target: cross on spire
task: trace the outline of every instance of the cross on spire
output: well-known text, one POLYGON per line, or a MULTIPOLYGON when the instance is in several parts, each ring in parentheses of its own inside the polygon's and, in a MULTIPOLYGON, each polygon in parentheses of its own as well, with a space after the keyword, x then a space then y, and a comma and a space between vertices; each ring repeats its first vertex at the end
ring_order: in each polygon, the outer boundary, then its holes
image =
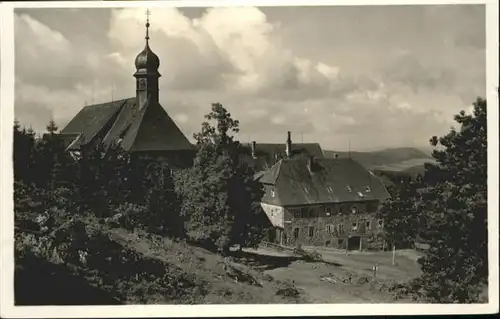
POLYGON ((148 40, 149 40, 149 30, 150 24, 149 22, 150 12, 148 8, 146 11, 146 35, 145 39, 148 40))

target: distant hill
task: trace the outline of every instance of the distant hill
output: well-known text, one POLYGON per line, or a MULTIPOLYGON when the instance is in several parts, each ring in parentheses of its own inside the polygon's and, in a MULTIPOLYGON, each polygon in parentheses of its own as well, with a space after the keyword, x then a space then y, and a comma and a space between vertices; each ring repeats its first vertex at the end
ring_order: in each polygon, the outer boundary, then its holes
POLYGON ((433 163, 434 160, 430 154, 416 148, 406 147, 401 148, 393 148, 370 152, 358 152, 354 151, 348 152, 339 152, 328 150, 324 151, 326 157, 333 158, 335 154, 338 154, 339 158, 344 158, 351 157, 367 168, 372 170, 389 171, 404 171, 413 174, 424 170, 424 163, 433 163))

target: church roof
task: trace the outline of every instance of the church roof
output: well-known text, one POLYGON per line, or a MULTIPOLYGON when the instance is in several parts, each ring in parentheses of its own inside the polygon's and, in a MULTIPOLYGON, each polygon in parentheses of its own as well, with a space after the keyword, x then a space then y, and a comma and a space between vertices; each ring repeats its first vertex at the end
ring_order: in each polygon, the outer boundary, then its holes
POLYGON ((94 138, 98 133, 117 113, 127 100, 118 100, 116 101, 84 106, 60 133, 65 134, 82 134, 86 139, 90 140, 94 138))
POLYGON ((77 133, 79 137, 68 148, 74 150, 93 141, 97 138, 101 139, 106 147, 119 142, 126 151, 159 151, 194 150, 193 146, 160 104, 148 101, 143 107, 138 106, 136 98, 130 98, 117 101, 85 106, 70 122, 61 132, 62 134, 77 133))

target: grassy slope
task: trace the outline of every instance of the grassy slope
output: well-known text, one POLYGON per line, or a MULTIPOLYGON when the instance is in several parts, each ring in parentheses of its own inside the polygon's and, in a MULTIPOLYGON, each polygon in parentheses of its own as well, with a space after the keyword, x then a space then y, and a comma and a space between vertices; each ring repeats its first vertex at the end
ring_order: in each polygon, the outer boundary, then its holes
MULTIPOLYGON (((226 260, 231 266, 253 277, 261 286, 236 281, 228 276, 222 267, 225 259, 204 249, 181 242, 176 242, 167 238, 152 239, 121 229, 114 229, 111 236, 118 242, 149 258, 154 258, 164 263, 175 267, 187 273, 195 275, 199 281, 205 283, 205 292, 193 297, 192 302, 198 304, 223 304, 274 303, 299 303, 299 299, 277 297, 276 292, 280 289, 289 287, 288 283, 271 280, 261 272, 247 266, 226 260)), ((159 303, 164 303, 160 296, 150 296, 159 303)), ((175 303, 184 303, 183 300, 176 300, 175 303)))
POLYGON ((407 280, 419 274, 418 264, 411 257, 400 255, 396 266, 392 266, 390 252, 352 254, 346 257, 343 252, 321 251, 325 262, 306 262, 291 254, 282 254, 266 251, 258 253, 247 250, 225 261, 231 266, 253 277, 262 286, 257 286, 235 281, 228 277, 222 266, 224 259, 204 249, 180 242, 175 242, 170 239, 161 238, 154 240, 120 229, 112 230, 114 239, 142 254, 150 258, 155 258, 197 276, 206 286, 207 294, 198 296, 195 302, 211 304, 266 303, 315 303, 394 302, 393 295, 384 289, 392 282, 407 280), (368 278, 370 282, 359 284, 355 282, 351 284, 333 284, 322 279, 325 276, 347 277, 350 273, 355 281, 361 277, 368 278), (293 286, 300 292, 299 298, 294 298, 277 296, 278 290, 293 286), (380 273, 376 281, 371 283, 370 270, 374 262, 379 263, 380 273))
MULTIPOLYGON (((321 251, 325 262, 306 262, 294 255, 261 250, 257 251, 247 250, 226 260, 229 265, 253 277, 261 285, 258 286, 243 282, 235 282, 223 269, 223 258, 204 249, 181 242, 176 242, 166 238, 151 239, 120 229, 116 229, 111 231, 113 239, 149 258, 155 258, 165 263, 178 268, 187 273, 195 274, 201 282, 206 284, 206 294, 197 296, 193 303, 214 304, 254 304, 277 303, 326 303, 381 302, 413 302, 409 300, 394 301, 393 294, 385 290, 390 283, 405 281, 417 275, 419 271, 416 262, 407 256, 400 255, 396 266, 390 266, 391 257, 389 252, 352 254, 346 257, 343 252, 321 251), (346 277, 352 274, 353 284, 330 283, 321 278, 325 276, 346 277), (278 290, 290 287, 296 288, 300 293, 298 298, 277 296, 278 290), (375 282, 371 281, 370 270, 373 262, 378 262, 381 268, 379 277, 375 282), (361 277, 368 278, 369 282, 359 284, 355 282, 361 277)), ((161 296, 156 296, 157 303, 162 303, 161 296)))
POLYGON ((231 257, 224 258, 202 248, 158 236, 152 236, 143 231, 132 232, 121 228, 106 228, 105 235, 115 244, 119 256, 130 256, 135 253, 142 260, 155 260, 149 267, 129 260, 124 264, 113 264, 109 270, 117 274, 122 273, 118 282, 113 276, 109 277, 101 272, 107 269, 103 263, 99 271, 90 264, 85 268, 75 265, 58 265, 53 267, 68 268, 68 275, 50 279, 55 290, 60 290, 51 300, 31 300, 27 298, 18 298, 22 292, 31 298, 29 278, 19 273, 15 277, 24 280, 27 291, 16 291, 16 298, 20 304, 97 304, 101 303, 150 304, 230 304, 307 303, 395 302, 392 295, 386 288, 391 281, 404 281, 414 276, 415 263, 403 257, 399 258, 400 263, 395 267, 386 265, 390 259, 387 253, 375 254, 371 253, 346 256, 342 252, 320 251, 325 262, 307 262, 290 252, 284 253, 263 250, 255 251, 246 250, 231 257), (73 298, 60 298, 65 294, 74 294, 68 287, 61 287, 58 282, 68 281, 70 277, 76 277, 73 284, 75 291, 88 291, 87 299, 73 298), (370 265, 378 260, 381 270, 380 275, 375 282, 370 276, 370 265), (156 279, 161 270, 165 268, 167 279, 165 287, 156 279), (349 284, 341 283, 339 278, 347 278, 350 273, 354 281, 349 284), (283 296, 280 291, 299 292, 298 296, 283 296), (336 278, 336 283, 325 281, 324 276, 336 278), (126 275, 138 272, 139 277, 126 275), (232 275, 239 272, 238 280, 232 275), (360 278, 367 282, 358 283, 360 278), (75 284, 78 279, 82 284, 75 284))

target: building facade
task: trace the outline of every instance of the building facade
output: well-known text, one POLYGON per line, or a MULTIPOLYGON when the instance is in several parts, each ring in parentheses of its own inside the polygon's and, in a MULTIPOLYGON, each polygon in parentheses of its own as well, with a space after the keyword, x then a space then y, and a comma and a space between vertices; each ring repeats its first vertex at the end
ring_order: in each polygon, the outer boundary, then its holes
POLYGON ((264 187, 265 193, 260 204, 274 227, 267 236, 269 241, 286 246, 323 246, 353 250, 376 249, 383 249, 384 243, 382 238, 383 230, 383 221, 375 218, 381 203, 390 196, 381 180, 358 163, 351 159, 326 158, 316 159, 312 157, 306 160, 300 159, 282 159, 267 171, 257 177, 264 187))
POLYGON ((113 145, 119 145, 126 151, 130 152, 135 156, 144 156, 163 159, 172 166, 177 167, 191 166, 196 150, 162 106, 159 101, 159 80, 161 76, 159 72, 160 60, 149 46, 149 20, 146 24, 146 41, 144 49, 138 54, 135 60, 135 73, 136 91, 134 97, 92 105, 85 106, 60 132, 60 137, 65 141, 68 151, 77 153, 88 148, 92 148, 99 144, 109 147, 113 145))

